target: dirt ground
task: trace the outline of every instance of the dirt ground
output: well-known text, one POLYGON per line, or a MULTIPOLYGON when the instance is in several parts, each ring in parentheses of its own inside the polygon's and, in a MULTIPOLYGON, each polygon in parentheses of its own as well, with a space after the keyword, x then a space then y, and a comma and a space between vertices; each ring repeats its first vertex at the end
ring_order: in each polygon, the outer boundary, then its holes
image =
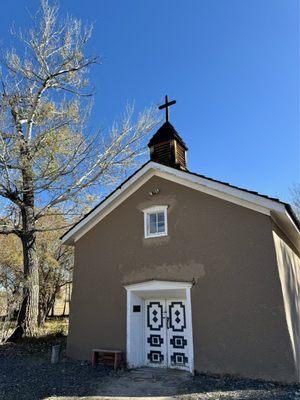
POLYGON ((300 386, 288 385, 282 385, 245 379, 238 379, 227 377, 218 377, 206 375, 191 376, 185 372, 144 368, 139 370, 113 372, 110 368, 101 366, 93 368, 89 362, 80 362, 68 359, 63 349, 60 363, 53 365, 50 362, 52 344, 60 344, 64 350, 65 344, 65 337, 54 337, 42 339, 31 340, 18 344, 7 344, 0 347, 0 400, 70 400, 83 399, 88 400, 113 399, 120 399, 124 400, 129 398, 144 399, 180 399, 215 400, 219 399, 238 400, 255 400, 259 399, 270 400, 300 400, 300 386))

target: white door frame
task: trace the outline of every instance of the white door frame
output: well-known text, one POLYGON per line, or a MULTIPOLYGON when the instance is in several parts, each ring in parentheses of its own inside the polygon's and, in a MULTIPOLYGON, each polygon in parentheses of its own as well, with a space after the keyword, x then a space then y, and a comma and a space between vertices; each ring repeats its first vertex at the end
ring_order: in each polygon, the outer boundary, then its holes
POLYGON ((144 365, 144 298, 174 297, 174 293, 179 293, 183 295, 186 300, 186 313, 187 323, 190 328, 188 333, 189 349, 189 371, 194 374, 194 361, 193 338, 192 318, 191 297, 190 291, 193 283, 187 282, 178 282, 166 281, 153 280, 124 286, 127 292, 127 344, 126 353, 127 363, 130 368, 138 367, 144 365), (140 307, 140 312, 133 312, 133 306, 140 307))

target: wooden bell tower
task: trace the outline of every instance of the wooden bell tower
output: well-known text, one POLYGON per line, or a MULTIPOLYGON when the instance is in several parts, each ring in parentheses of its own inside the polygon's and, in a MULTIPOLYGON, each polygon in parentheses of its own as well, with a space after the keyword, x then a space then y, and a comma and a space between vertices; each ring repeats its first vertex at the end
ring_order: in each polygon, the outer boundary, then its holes
POLYGON ((175 100, 168 102, 168 96, 166 96, 165 104, 159 106, 159 109, 166 109, 166 121, 158 130, 154 135, 149 142, 148 146, 150 149, 150 159, 155 162, 159 163, 175 168, 185 170, 187 169, 186 153, 188 149, 186 145, 169 121, 169 111, 168 107, 176 103, 175 100))

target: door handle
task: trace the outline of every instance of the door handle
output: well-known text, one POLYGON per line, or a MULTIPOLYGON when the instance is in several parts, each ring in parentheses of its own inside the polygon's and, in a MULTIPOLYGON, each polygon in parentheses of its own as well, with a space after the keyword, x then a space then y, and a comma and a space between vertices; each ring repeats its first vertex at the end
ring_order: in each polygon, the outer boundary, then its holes
POLYGON ((167 325, 167 329, 171 328, 170 327, 170 319, 168 316, 166 319, 167 325))

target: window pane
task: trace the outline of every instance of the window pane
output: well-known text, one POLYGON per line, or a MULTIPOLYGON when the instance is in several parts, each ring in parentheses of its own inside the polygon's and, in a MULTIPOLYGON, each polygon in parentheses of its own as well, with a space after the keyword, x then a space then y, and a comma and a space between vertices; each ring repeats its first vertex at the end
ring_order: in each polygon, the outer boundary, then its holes
POLYGON ((158 214, 157 212, 157 231, 160 233, 165 231, 165 216, 163 212, 159 212, 158 214))
POLYGON ((158 230, 158 232, 165 232, 165 224, 163 220, 162 222, 158 222, 157 226, 158 230))
POLYGON ((156 223, 157 218, 157 214, 156 213, 153 213, 149 214, 149 217, 150 223, 156 223))
POLYGON ((151 213, 153 214, 149 214, 149 232, 150 234, 154 234, 157 233, 157 217, 156 213, 151 213))
POLYGON ((157 218, 158 222, 164 222, 164 213, 163 212, 159 212, 158 214, 157 212, 157 218))

